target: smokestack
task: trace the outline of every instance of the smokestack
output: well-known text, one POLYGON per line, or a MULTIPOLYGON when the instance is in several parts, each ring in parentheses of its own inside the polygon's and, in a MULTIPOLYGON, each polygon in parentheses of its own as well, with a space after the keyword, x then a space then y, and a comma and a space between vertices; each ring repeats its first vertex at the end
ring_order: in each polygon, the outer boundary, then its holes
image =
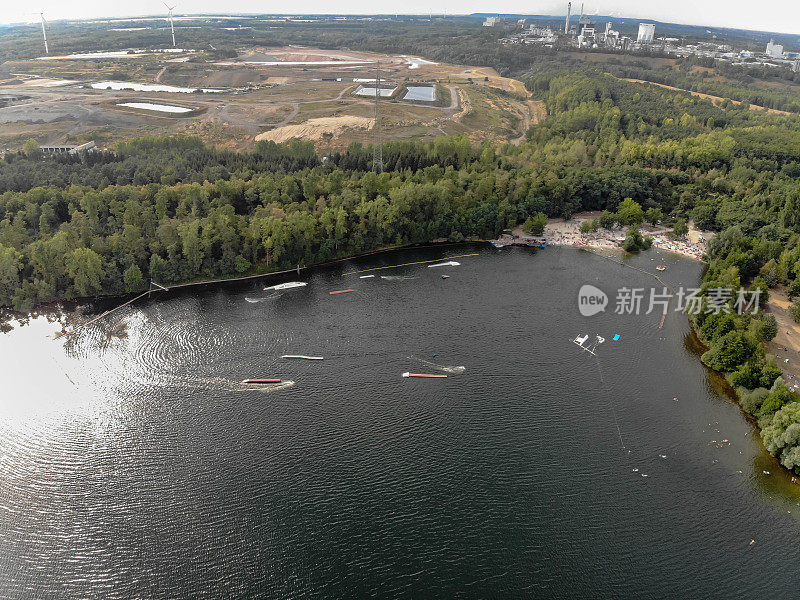
POLYGON ((568 4, 566 20, 564 33, 565 35, 569 33, 570 18, 571 10, 571 2, 568 2, 568 4))

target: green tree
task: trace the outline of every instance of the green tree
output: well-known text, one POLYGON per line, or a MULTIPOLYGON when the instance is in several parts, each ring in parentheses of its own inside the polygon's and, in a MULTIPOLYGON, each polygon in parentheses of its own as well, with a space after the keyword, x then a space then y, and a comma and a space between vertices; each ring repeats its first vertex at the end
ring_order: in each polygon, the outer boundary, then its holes
POLYGON ((663 218, 663 211, 659 208, 649 208, 645 213, 645 220, 653 226, 656 226, 663 218))
POLYGON ((630 198, 625 198, 620 204, 617 210, 617 220, 622 224, 632 227, 638 227, 642 224, 644 217, 644 212, 641 206, 636 202, 630 198))
POLYGON ((23 267, 22 254, 13 248, 4 246, 0 243, 0 305, 10 305, 16 291, 20 284, 20 271, 23 267))
POLYGON ((671 232, 671 236, 677 239, 685 237, 688 233, 689 229, 687 223, 685 219, 677 219, 673 227, 673 231, 671 232))
POLYGON ((762 419, 758 422, 762 427, 761 436, 765 446, 770 453, 777 457, 783 466, 797 473, 800 466, 800 402, 793 401, 782 406, 774 415, 762 419))
POLYGON ((596 232, 599 228, 599 220, 595 218, 587 219, 582 222, 579 230, 583 233, 589 233, 596 232))
POLYGON ((789 309, 789 313, 792 318, 796 323, 800 323, 800 302, 796 302, 791 305, 789 309))
POLYGON ((545 214, 540 212, 532 217, 528 218, 523 225, 523 231, 528 234, 537 236, 542 234, 548 222, 548 218, 545 214))
POLYGON ((622 244, 624 250, 631 253, 646 249, 650 247, 652 243, 652 238, 644 238, 639 230, 632 227, 628 232, 625 239, 622 244))
POLYGON ((787 288, 787 295, 790 300, 794 300, 798 297, 800 297, 800 277, 791 281, 787 288))
POLYGON ((759 313, 760 318, 753 319, 749 327, 750 332, 759 342, 768 342, 775 338, 778 332, 778 327, 776 319, 773 314, 765 313, 759 313))
POLYGON ((132 265, 124 271, 123 276, 126 292, 135 292, 144 289, 144 279, 140 268, 136 265, 132 265))
POLYGON ((74 287, 79 296, 85 296, 102 291, 102 282, 105 275, 103 264, 103 260, 101 256, 89 248, 77 248, 68 255, 66 261, 66 267, 68 275, 72 278, 74 287))
POLYGON ((22 147, 22 152, 29 158, 36 158, 41 156, 42 152, 38 142, 34 139, 30 138, 24 143, 22 147))
POLYGON ((605 210, 598 218, 600 227, 607 229, 613 228, 617 221, 617 216, 613 213, 607 210, 605 210))
POLYGON ((730 372, 735 371, 748 360, 756 355, 758 346, 754 339, 745 333, 737 330, 733 330, 727 333, 717 340, 709 351, 702 355, 702 359, 707 365, 716 370, 730 372))

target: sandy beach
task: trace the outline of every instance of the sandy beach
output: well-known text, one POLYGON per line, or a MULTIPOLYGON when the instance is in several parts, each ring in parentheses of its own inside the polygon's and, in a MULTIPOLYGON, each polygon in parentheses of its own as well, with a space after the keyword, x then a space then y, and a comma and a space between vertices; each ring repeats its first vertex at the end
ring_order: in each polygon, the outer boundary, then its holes
MULTIPOLYGON (((581 233, 580 228, 582 223, 588 219, 598 217, 600 212, 585 212, 576 214, 571 220, 557 219, 550 219, 541 236, 531 236, 523 232, 521 225, 517 226, 511 235, 505 233, 500 239, 500 243, 527 245, 535 240, 540 240, 549 245, 583 247, 600 250, 618 250, 627 235, 627 228, 618 227, 613 229, 602 228, 593 233, 581 233)), ((653 227, 643 226, 640 230, 642 235, 653 238, 653 247, 683 255, 693 259, 702 261, 706 251, 706 242, 714 233, 695 230, 690 224, 690 231, 684 240, 674 240, 667 235, 671 229, 659 226, 653 227)))

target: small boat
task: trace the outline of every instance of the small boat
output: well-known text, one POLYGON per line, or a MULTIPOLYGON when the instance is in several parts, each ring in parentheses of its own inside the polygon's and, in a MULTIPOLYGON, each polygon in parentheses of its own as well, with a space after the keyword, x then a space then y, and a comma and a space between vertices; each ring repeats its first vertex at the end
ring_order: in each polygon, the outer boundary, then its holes
POLYGON ((294 281, 296 282, 288 282, 267 287, 264 288, 265 291, 272 290, 281 290, 290 289, 309 285, 305 282, 300 282, 294 281))
POLYGON ((316 360, 322 360, 325 358, 321 356, 292 355, 282 355, 281 358, 284 359, 295 359, 316 360))
POLYGON ((373 274, 369 275, 365 275, 358 277, 361 279, 369 278, 373 278, 376 276, 373 274))
POLYGON ((661 271, 665 271, 666 269, 666 267, 662 265, 658 265, 656 268, 656 270, 661 271))
POLYGON ((240 383, 247 384, 275 384, 283 382, 281 379, 271 378, 257 378, 255 379, 245 379, 240 383))
POLYGON ((404 372, 401 377, 408 378, 447 378, 447 375, 441 374, 422 374, 416 373, 404 372))
POLYGON ((770 471, 764 470, 762 471, 764 475, 770 475, 770 471))
POLYGON ((345 290, 332 291, 328 293, 331 295, 342 294, 346 293, 355 292, 355 290, 353 289, 347 289, 345 290))
POLYGON ((442 279, 446 279, 450 277, 449 275, 442 275, 441 277, 442 279))

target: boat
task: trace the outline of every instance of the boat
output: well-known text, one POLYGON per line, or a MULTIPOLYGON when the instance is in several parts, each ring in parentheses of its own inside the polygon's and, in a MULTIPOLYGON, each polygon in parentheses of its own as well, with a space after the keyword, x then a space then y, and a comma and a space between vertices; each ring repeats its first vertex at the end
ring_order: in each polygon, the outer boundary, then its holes
POLYGON ((449 275, 441 275, 442 280, 443 279, 445 279, 449 278, 449 275))
POLYGON ((290 289, 309 285, 305 282, 299 282, 295 281, 293 282, 288 282, 267 287, 264 288, 264 291, 273 290, 281 290, 290 289))
POLYGON ((376 276, 373 274, 369 275, 366 275, 360 276, 360 279, 373 278, 376 276))
POLYGON ((425 374, 405 372, 402 375, 402 377, 407 378, 447 378, 447 375, 441 374, 425 374))
POLYGON ((662 265, 658 265, 657 267, 656 265, 656 270, 661 271, 665 271, 666 269, 666 267, 662 265))
POLYGON ((356 290, 352 289, 347 289, 345 290, 332 291, 328 293, 331 295, 341 294, 353 292, 356 290))
POLYGON ((292 355, 282 355, 281 358, 284 359, 295 359, 316 360, 322 360, 325 358, 321 356, 292 355))
POLYGON ((256 378, 254 379, 245 379, 240 383, 247 384, 275 384, 283 382, 281 379, 271 378, 256 378))

